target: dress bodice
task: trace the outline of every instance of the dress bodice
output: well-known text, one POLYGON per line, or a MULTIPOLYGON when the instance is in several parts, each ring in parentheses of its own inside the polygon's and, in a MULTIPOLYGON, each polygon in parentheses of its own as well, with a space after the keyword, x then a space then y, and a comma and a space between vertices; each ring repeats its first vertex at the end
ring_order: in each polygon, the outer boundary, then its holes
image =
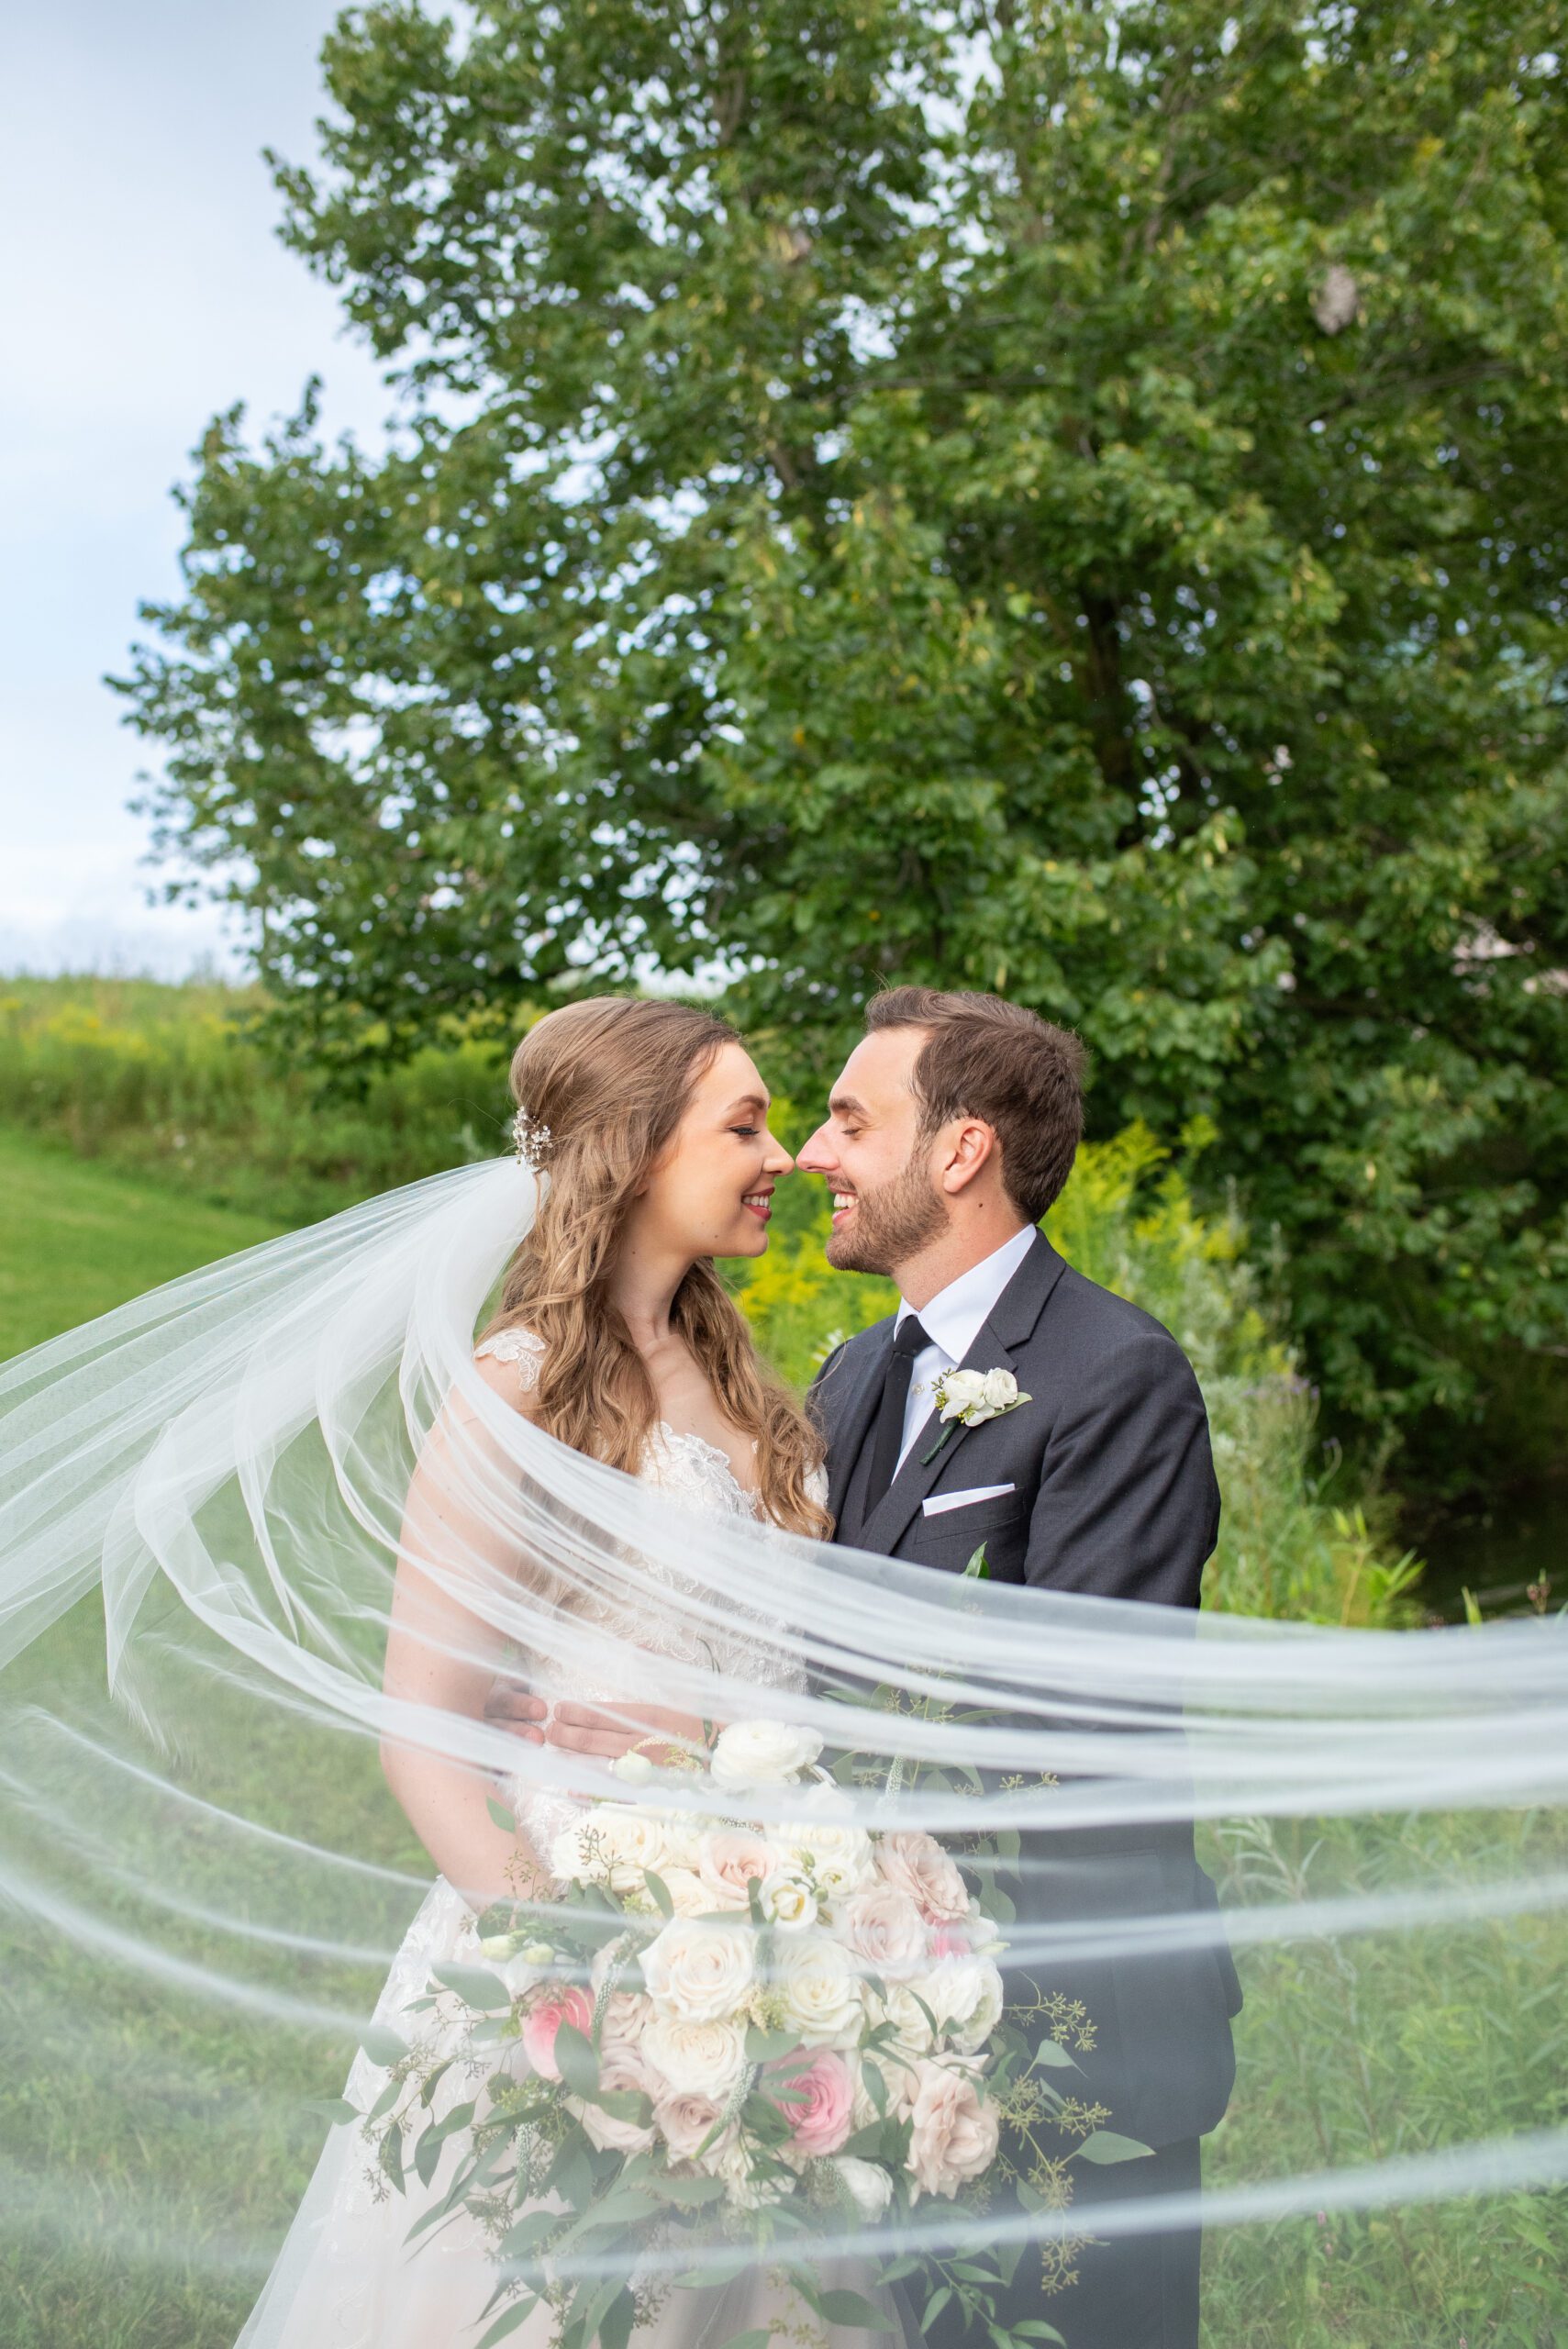
MULTIPOLYGON (((525 1664, 528 1687, 545 1700, 600 1703, 650 1698, 646 1657, 659 1654, 761 1685, 796 1688, 804 1685, 799 1668, 782 1664, 776 1647, 762 1638, 761 1618, 743 1611, 720 1627, 703 1609, 680 1605, 682 1598, 701 1600, 708 1587, 698 1577, 685 1575, 668 1557, 655 1554, 640 1562, 643 1579, 670 1594, 673 1605, 661 1609, 652 1591, 638 1605, 598 1597, 584 1603, 584 1615, 627 1642, 626 1672, 619 1683, 575 1669, 561 1659, 540 1657, 525 1664)), ((677 1431, 661 1419, 646 1442, 638 1476, 707 1514, 757 1518, 761 1504, 741 1485, 725 1451, 697 1435, 677 1431)), ((515 1364, 525 1393, 536 1386, 544 1348, 534 1333, 515 1326, 496 1331, 480 1342, 475 1353, 515 1364)), ((517 1811, 539 1844, 581 1808, 572 1798, 540 1788, 516 1788, 517 1811)), ((820 1499, 826 1501, 826 1481, 818 1471, 820 1499)))
MULTIPOLYGON (((641 1480, 675 1492, 714 1514, 759 1515, 757 1499, 740 1483, 727 1453, 697 1434, 679 1432, 661 1419, 647 1442, 639 1473, 641 1480)), ((520 1386, 525 1393, 537 1386, 544 1349, 541 1341, 528 1330, 514 1326, 497 1331, 479 1342, 475 1353, 515 1364, 520 1386)))

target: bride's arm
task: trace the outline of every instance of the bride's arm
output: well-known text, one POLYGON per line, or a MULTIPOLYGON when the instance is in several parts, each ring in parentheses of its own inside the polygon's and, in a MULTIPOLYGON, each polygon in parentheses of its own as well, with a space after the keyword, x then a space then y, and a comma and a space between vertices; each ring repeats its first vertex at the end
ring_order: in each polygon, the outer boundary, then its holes
MULTIPOLYGON (((469 1407, 454 1397, 432 1431, 410 1484, 401 1534, 383 1679, 384 1693, 405 1703, 482 1720, 502 1650, 501 1635, 453 1587, 468 1577, 479 1587, 516 1578, 520 1559, 514 1541, 478 1507, 479 1488, 494 1477, 500 1491, 508 1482, 503 1453, 469 1407)), ((389 1787, 440 1873, 477 1905, 524 1892, 539 1869, 537 1856, 523 1839, 499 1828, 486 1805, 495 1783, 484 1770, 389 1734, 381 1741, 381 1760, 389 1787)), ((479 1374, 513 1407, 526 1408, 513 1365, 488 1357, 475 1364, 479 1374)), ((518 1733, 538 1743, 540 1732, 524 1727, 518 1733)))

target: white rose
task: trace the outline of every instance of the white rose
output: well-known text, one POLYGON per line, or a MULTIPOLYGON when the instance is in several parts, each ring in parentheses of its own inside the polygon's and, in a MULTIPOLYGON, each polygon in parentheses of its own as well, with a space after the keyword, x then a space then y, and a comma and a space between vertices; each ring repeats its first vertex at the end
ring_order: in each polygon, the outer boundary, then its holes
POLYGON ((993 1415, 1004 1411, 1018 1400, 1017 1378, 1008 1370, 994 1369, 984 1374, 982 1383, 982 1400, 993 1415))
POLYGON ((954 1370, 947 1375, 942 1383, 941 1419, 945 1421, 964 1416, 984 1405, 985 1374, 971 1370, 954 1370))
POLYGON ((733 2023, 714 2021, 696 2022, 657 2014, 645 2029, 639 2049, 643 2062, 659 2076, 659 2092, 703 2096, 723 2104, 738 2083, 746 2065, 744 2032, 733 2023))
POLYGON ((767 2177, 753 2174, 752 2154, 739 2134, 727 2133, 703 2160, 703 2169, 725 2180, 727 2203, 733 2209, 752 2212, 780 2199, 789 2189, 787 2178, 767 2177))
POLYGON ((727 2019, 742 2007, 752 1990, 755 1975, 754 1935, 750 1926, 706 1923, 678 1918, 668 1924, 642 1953, 642 1972, 659 2012, 692 2021, 727 2019))
POLYGON ((852 2156, 840 2155, 832 2158, 831 2167, 849 2192, 859 2216, 865 2221, 873 2222, 884 2215, 892 2199, 893 2182, 891 2175, 876 2164, 852 2156))
POLYGON ((662 1871, 662 1878, 676 1915, 682 1917, 710 1915, 717 1904, 714 1900, 709 1887, 696 1872, 687 1866, 671 1866, 662 1871))
POLYGON ((853 1809, 840 1789, 819 1785, 808 1798, 806 1807, 813 1815, 778 1830, 776 1838, 795 1861, 811 1874, 819 1895, 830 1901, 849 1896, 868 1882, 874 1873, 873 1841, 865 1831, 837 1814, 853 1809))
POLYGON ((804 2043, 848 2048, 859 2043, 864 2021, 864 2008, 853 1964, 844 1948, 825 1934, 812 1932, 793 1936, 776 1946, 773 1987, 782 2026, 795 2032, 804 2043))
POLYGON ((818 1757, 823 1741, 806 1731, 784 1723, 761 1720, 734 1722, 721 1731, 712 1752, 710 1765, 713 1780, 721 1787, 736 1789, 793 1779, 818 1757))
POLYGON ((610 1762, 610 1769, 622 1782, 630 1785, 647 1784, 654 1776, 654 1766, 648 1754, 636 1749, 629 1749, 610 1762))
POLYGON ((978 1955, 994 1957, 1004 1952, 1009 1945, 997 1924, 976 1907, 972 1906, 965 1924, 972 1949, 978 1955))
POLYGON ((817 1899, 806 1879, 791 1870, 778 1869, 767 1876, 759 1886, 758 1899, 764 1918, 784 1933, 803 1932, 816 1924, 818 1913, 817 1899))
MULTIPOLYGON (((865 2001, 873 2022, 890 2021, 896 2034, 900 2054, 929 2053, 936 2043, 932 2027, 916 1996, 924 1997, 927 1984, 923 1977, 913 1981, 889 1983, 881 1996, 868 1988, 865 2001)), ((890 2065, 899 2060, 890 2050, 887 2057, 890 2065)))
POLYGON ((962 2053, 978 2051, 995 2028, 1003 2009, 1005 1992, 1001 1974, 988 1959, 973 1956, 944 1958, 908 1986, 929 2004, 951 2043, 962 2053))
POLYGON ((606 1802, 574 1820, 553 1840, 550 1865, 556 1878, 603 1884, 622 1894, 641 1889, 647 1871, 660 1873, 681 1859, 683 1839, 674 1822, 657 1813, 628 1805, 606 1802))

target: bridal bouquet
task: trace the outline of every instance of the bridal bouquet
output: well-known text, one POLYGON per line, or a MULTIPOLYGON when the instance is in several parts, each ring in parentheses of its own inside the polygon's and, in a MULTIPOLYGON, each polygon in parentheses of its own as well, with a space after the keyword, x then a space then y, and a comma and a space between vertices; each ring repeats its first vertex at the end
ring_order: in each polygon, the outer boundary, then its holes
MULTIPOLYGON (((559 1835, 548 1857, 555 1890, 547 1909, 494 1909, 478 1920, 477 1965, 437 1965, 425 2009, 434 2028, 424 2046, 391 2047, 381 2166, 402 2186, 406 2143, 431 2199, 415 2234, 466 2210, 492 2236, 498 2269, 495 2319, 474 2349, 503 2342, 543 2301, 554 2310, 562 2349, 619 2349, 673 2281, 716 2283, 757 2257, 758 2247, 825 2321, 883 2330, 885 2321, 860 2292, 824 2288, 805 2254, 806 2238, 904 2215, 925 2197, 966 2193, 996 2159, 999 2121, 988 2087, 1004 1995, 995 1933, 951 1857, 924 1831, 867 1832, 816 1762, 819 1742, 795 1728, 759 1719, 727 1725, 692 1774, 690 1809, 640 1808, 632 1790, 652 1767, 635 1752, 615 1765, 629 1798, 595 1801, 559 1835), (742 1789, 800 1788, 796 1815, 763 1833, 732 1817, 742 1789), (463 2080, 462 2102, 440 2111, 437 2087, 448 2073, 463 2080), (638 2260, 690 2241, 690 2272, 678 2260, 638 2260)), ((923 2266, 906 2257, 867 2264, 887 2283, 923 2266)))

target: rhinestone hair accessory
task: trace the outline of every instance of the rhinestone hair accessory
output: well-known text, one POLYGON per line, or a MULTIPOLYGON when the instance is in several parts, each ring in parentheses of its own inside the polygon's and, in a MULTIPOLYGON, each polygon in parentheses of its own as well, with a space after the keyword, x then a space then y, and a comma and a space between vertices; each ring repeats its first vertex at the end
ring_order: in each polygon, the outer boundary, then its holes
POLYGON ((517 1159, 537 1174, 547 1164, 552 1150, 552 1135, 549 1125, 534 1119, 526 1108, 519 1107, 513 1119, 512 1130, 517 1159))

